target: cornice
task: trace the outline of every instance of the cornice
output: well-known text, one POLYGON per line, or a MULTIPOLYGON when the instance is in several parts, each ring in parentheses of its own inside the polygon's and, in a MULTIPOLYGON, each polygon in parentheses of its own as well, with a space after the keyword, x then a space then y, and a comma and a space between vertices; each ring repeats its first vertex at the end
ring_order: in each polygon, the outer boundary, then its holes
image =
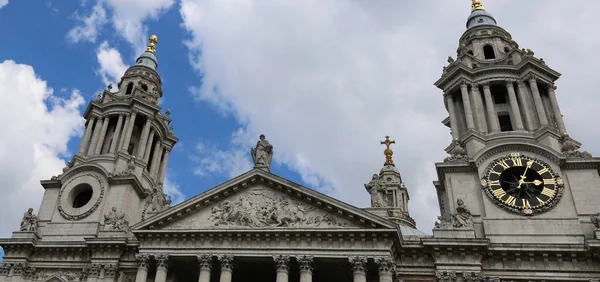
MULTIPOLYGON (((518 65, 498 64, 492 64, 480 66, 474 69, 469 68, 461 63, 456 63, 447 68, 445 74, 433 84, 446 92, 457 87, 460 83, 456 81, 463 79, 471 83, 480 83, 485 81, 506 80, 504 79, 524 80, 529 74, 536 74, 543 83, 552 83, 560 77, 561 74, 551 69, 545 64, 541 64, 539 60, 531 57, 525 57, 518 65)), ((477 61, 482 64, 486 63, 482 61, 477 61)))

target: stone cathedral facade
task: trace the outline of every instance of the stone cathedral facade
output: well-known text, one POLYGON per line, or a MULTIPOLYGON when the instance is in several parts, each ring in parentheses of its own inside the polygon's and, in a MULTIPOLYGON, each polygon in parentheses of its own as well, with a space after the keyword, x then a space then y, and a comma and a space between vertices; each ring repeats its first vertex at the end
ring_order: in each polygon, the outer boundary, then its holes
POLYGON ((178 140, 174 135, 168 110, 163 112, 159 104, 162 94, 156 51, 157 38, 153 36, 147 49, 125 73, 116 92, 111 86, 88 106, 84 114, 86 126, 79 150, 60 175, 41 181, 45 194, 36 215, 29 209, 11 238, 0 239, 5 254, 0 267, 0 282, 298 282, 487 281, 598 281, 600 277, 600 177, 599 172, 600 160, 579 149, 581 144, 568 136, 557 99, 555 81, 561 76, 530 50, 521 48, 478 0, 473 1, 466 32, 460 37, 456 60, 449 56, 441 78, 434 84, 441 90, 439 102, 444 102, 449 114, 443 123, 451 129, 452 141, 446 150, 450 156, 435 165, 438 175, 433 187, 437 192, 440 214, 431 234, 417 230, 408 210, 409 195, 400 173, 394 165, 390 137, 384 140, 386 158, 382 168, 368 180, 363 193, 372 195, 370 208, 358 208, 277 176, 269 171, 274 147, 262 135, 251 153, 255 168, 173 207, 162 189, 169 153, 178 140))

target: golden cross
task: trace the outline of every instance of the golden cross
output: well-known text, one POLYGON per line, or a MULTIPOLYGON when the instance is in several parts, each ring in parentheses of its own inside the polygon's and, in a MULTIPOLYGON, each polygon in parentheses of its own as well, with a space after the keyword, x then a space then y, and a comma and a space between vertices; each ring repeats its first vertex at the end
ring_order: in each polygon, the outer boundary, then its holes
POLYGON ((390 150, 390 145, 393 144, 395 144, 395 140, 390 140, 390 137, 389 136, 385 136, 386 140, 385 141, 381 141, 381 144, 385 144, 388 150, 389 148, 390 150))
POLYGON ((381 144, 385 144, 386 145, 386 149, 384 151, 384 155, 386 156, 386 160, 384 164, 385 165, 389 165, 394 166, 393 160, 392 158, 393 152, 390 148, 391 143, 392 144, 395 144, 395 140, 390 140, 390 136, 386 136, 386 140, 385 141, 381 141, 381 144))

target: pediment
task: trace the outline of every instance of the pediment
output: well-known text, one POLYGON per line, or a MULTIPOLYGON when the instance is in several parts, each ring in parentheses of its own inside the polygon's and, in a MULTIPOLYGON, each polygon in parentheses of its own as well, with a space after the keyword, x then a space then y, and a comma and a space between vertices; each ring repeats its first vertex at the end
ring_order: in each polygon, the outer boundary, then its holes
POLYGON ((378 228, 391 229, 398 228, 395 224, 385 219, 362 210, 305 187, 291 182, 267 172, 255 169, 218 186, 133 226, 134 230, 152 229, 157 230, 198 230, 267 229, 338 229, 342 228, 353 229, 374 229, 378 228))

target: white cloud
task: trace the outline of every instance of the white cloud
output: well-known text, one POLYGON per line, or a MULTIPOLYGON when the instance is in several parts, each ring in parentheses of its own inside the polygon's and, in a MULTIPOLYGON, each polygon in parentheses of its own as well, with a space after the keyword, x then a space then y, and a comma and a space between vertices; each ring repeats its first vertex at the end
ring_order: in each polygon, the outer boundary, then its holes
POLYGON ((232 142, 231 147, 236 148, 231 150, 222 150, 218 149, 217 145, 206 140, 201 140, 197 143, 195 152, 191 157, 192 161, 196 163, 193 173, 201 177, 210 177, 213 175, 221 175, 225 174, 229 177, 233 177, 241 174, 251 169, 252 165, 249 159, 249 147, 239 144, 234 141, 232 142))
POLYGON ((103 82, 108 85, 110 83, 116 88, 118 83, 128 67, 124 63, 120 53, 118 50, 109 46, 108 42, 104 41, 97 50, 97 59, 99 64, 99 68, 97 72, 102 78, 103 82))
POLYGON ((0 0, 0 8, 1 8, 7 5, 8 4, 8 0, 0 0))
POLYGON ((97 1, 90 15, 82 19, 82 23, 69 31, 69 38, 71 33, 86 35, 90 34, 90 36, 79 36, 86 40, 94 42, 97 31, 106 21, 99 21, 101 14, 103 19, 108 18, 117 32, 125 39, 134 46, 137 52, 141 52, 146 44, 148 31, 144 24, 145 20, 158 19, 159 15, 167 10, 174 4, 174 0, 97 0, 97 1))
POLYGON ((73 91, 69 98, 64 99, 53 94, 53 90, 47 86, 46 82, 37 77, 32 67, 28 65, 18 64, 13 61, 5 61, 0 64, 0 104, 4 107, 0 114, 0 119, 7 121, 0 142, 0 178, 2 182, 0 189, 3 199, 1 207, 0 228, 0 237, 9 236, 12 231, 18 230, 21 217, 28 207, 33 207, 37 212, 44 190, 38 182, 42 179, 48 179, 53 175, 59 174, 65 165, 63 158, 69 158, 72 153, 67 151, 67 144, 70 138, 80 134, 84 122, 79 112, 79 107, 85 102, 77 90, 73 91))
POLYGON ((89 16, 85 17, 76 16, 77 20, 81 22, 80 25, 76 26, 70 30, 67 34, 67 38, 72 42, 77 43, 83 41, 95 42, 99 32, 103 25, 107 23, 106 11, 101 4, 100 2, 93 6, 92 11, 89 16))
POLYGON ((181 192, 178 184, 171 181, 168 174, 165 177, 165 181, 163 185, 163 191, 171 198, 172 202, 171 204, 172 206, 180 203, 185 200, 185 195, 181 192))
MULTIPOLYGON (((411 194, 410 210, 420 229, 429 232, 438 213, 438 206, 432 181, 437 180, 434 165, 445 157, 443 150, 450 142, 449 130, 439 122, 448 115, 443 106, 442 92, 432 85, 440 76, 448 55, 454 55, 470 9, 469 3, 458 4, 451 1, 323 1, 313 0, 291 1, 218 1, 182 0, 180 11, 184 20, 184 26, 192 35, 188 45, 192 51, 192 65, 203 73, 203 86, 196 91, 199 100, 207 101, 227 113, 233 114, 244 126, 250 137, 243 142, 251 147, 259 133, 264 133, 276 149, 275 161, 285 164, 298 171, 306 182, 326 190, 333 196, 359 206, 368 206, 368 198, 363 186, 383 164, 383 149, 379 143, 389 133, 396 141, 394 157, 411 194)), ((589 83, 600 74, 594 66, 600 63, 595 51, 600 47, 596 37, 580 34, 594 34, 595 21, 592 8, 578 10, 562 0, 545 1, 543 6, 515 0, 487 3, 487 8, 523 47, 533 48, 553 67, 566 74, 559 84, 559 98, 572 135, 583 141, 589 151, 600 153, 600 147, 591 142, 600 136, 600 129, 577 123, 589 119, 600 101, 599 86, 589 83)), ((229 160, 239 153, 235 149, 229 152, 218 150, 199 173, 220 172, 235 174, 220 165, 230 164, 229 160)), ((598 8, 600 3, 587 3, 598 8)))

